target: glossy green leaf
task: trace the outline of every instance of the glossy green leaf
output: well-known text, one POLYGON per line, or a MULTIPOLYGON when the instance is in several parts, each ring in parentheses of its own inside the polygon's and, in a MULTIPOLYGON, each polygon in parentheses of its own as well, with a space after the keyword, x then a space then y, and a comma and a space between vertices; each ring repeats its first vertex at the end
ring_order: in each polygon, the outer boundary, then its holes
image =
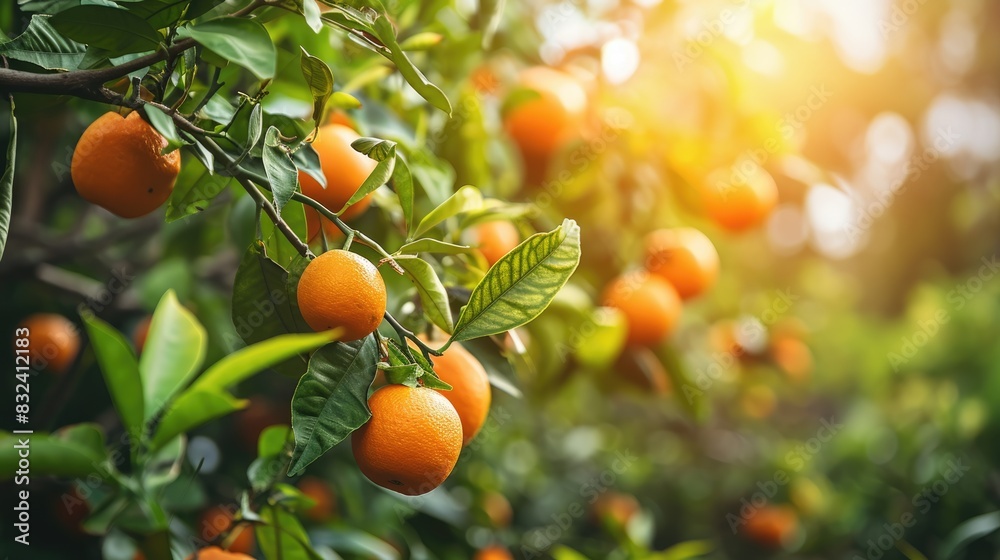
POLYGON ((258 545, 267 560, 323 560, 323 557, 313 550, 310 544, 305 530, 295 516, 277 506, 268 505, 261 509, 260 515, 263 522, 255 527, 255 531, 258 545))
POLYGON ((263 111, 260 103, 256 103, 250 113, 248 124, 246 150, 250 150, 254 148, 260 140, 263 133, 263 111))
POLYGON ((4 170, 0 178, 0 258, 1 260, 6 246, 12 209, 13 184, 15 168, 17 133, 17 121, 14 113, 15 107, 13 100, 9 100, 10 106, 9 130, 8 143, 5 155, 4 170))
POLYGON ((433 228, 445 220, 461 213, 479 209, 483 206, 483 199, 479 190, 471 186, 464 186, 457 191, 436 208, 430 212, 422 219, 414 232, 412 236, 419 236, 433 228))
POLYGON ((150 444, 150 448, 155 451, 171 441, 178 436, 191 430, 211 420, 231 413, 246 407, 250 401, 238 399, 224 391, 208 390, 188 390, 175 400, 167 410, 158 426, 150 444))
POLYGON ((530 237, 496 263, 472 292, 469 302, 463 309, 456 324, 452 338, 459 341, 496 334, 524 325, 539 315, 548 305, 576 269, 580 258, 580 228, 573 220, 566 220, 552 232, 537 234, 530 237))
POLYGON ((30 453, 30 475, 35 476, 83 477, 95 472, 103 478, 106 474, 107 454, 103 447, 103 436, 95 424, 80 424, 65 428, 53 434, 39 433, 25 435, 0 432, 0 479, 7 480, 13 477, 18 469, 19 453, 24 449, 23 442, 28 442, 30 453))
POLYGON ((333 92, 334 78, 332 72, 327 64, 319 58, 309 54, 304 47, 300 47, 301 51, 300 60, 301 70, 313 100, 313 120, 316 127, 322 126, 326 105, 333 92))
POLYGON ((962 552, 973 542, 1000 530, 1000 511, 994 511, 974 517, 963 522, 950 532, 940 547, 938 557, 946 560, 962 558, 962 552))
POLYGON ((161 150, 161 154, 167 154, 188 143, 179 134, 173 118, 158 107, 150 105, 144 106, 146 116, 152 125, 167 141, 167 146, 161 150))
POLYGON ((426 78, 421 71, 414 66, 398 43, 392 25, 385 15, 379 15, 375 20, 373 26, 376 35, 389 51, 391 59, 403 77, 417 93, 430 103, 450 116, 452 111, 452 106, 446 95, 426 78))
POLYGON ((225 17, 208 21, 189 27, 182 27, 177 30, 177 37, 190 37, 206 48, 229 61, 245 68, 262 80, 274 78, 276 65, 276 50, 265 28, 258 21, 242 18, 225 17))
POLYGON ((423 370, 418 364, 409 364, 381 367, 387 381, 392 384, 400 384, 415 388, 419 386, 418 380, 423 374, 423 370))
POLYGON ((144 19, 125 10, 101 5, 81 5, 58 13, 49 20, 50 25, 65 37, 74 41, 107 50, 110 56, 156 50, 162 41, 162 36, 144 19))
POLYGON ((154 313, 139 364, 139 369, 143 391, 145 419, 149 419, 156 415, 181 388, 185 387, 201 366, 205 356, 207 342, 205 330, 192 313, 180 304, 174 292, 170 289, 161 299, 154 313))
POLYGON ((30 63, 49 70, 76 70, 83 60, 87 49, 86 45, 73 41, 62 36, 50 25, 50 15, 34 15, 23 33, 8 42, 0 44, 0 54, 12 59, 30 63))
POLYGON ((423 259, 410 257, 397 257, 396 261, 404 270, 408 278, 416 288, 424 311, 431 322, 446 332, 451 333, 454 327, 453 319, 447 293, 434 268, 423 259))
POLYGON ((432 253, 441 254, 463 254, 475 250, 469 246, 453 244, 430 238, 423 238, 412 241, 401 246, 397 253, 402 254, 432 253))
POLYGON ((279 454, 291 436, 291 427, 287 425, 274 425, 266 428, 262 431, 258 439, 258 457, 271 457, 279 454))
POLYGON ((228 355, 217 362, 192 384, 192 390, 221 390, 232 386, 259 372, 296 355, 310 351, 336 340, 339 333, 339 328, 326 332, 306 334, 293 334, 281 335, 252 345, 228 355))
POLYGON ((358 189, 337 213, 338 215, 390 180, 392 176, 396 160, 396 150, 395 143, 385 140, 378 141, 377 145, 369 146, 363 143, 372 139, 362 138, 351 144, 354 148, 379 162, 358 189))
POLYGON ((228 188, 237 184, 234 178, 212 173, 210 168, 193 165, 186 165, 181 168, 181 173, 167 203, 165 220, 169 223, 206 210, 209 206, 212 200, 228 188))
POLYGON ((124 6, 127 10, 145 20, 153 29, 162 29, 170 26, 177 22, 184 12, 186 7, 190 4, 191 0, 141 0, 143 1, 125 3, 124 6))
POLYGON ((441 34, 433 32, 421 32, 409 37, 400 43, 400 48, 404 51, 421 51, 429 49, 440 43, 444 39, 441 34))
POLYGON ((137 440, 143 433, 144 419, 144 396, 139 370, 138 361, 124 335, 91 313, 83 313, 81 315, 107 388, 117 411, 128 434, 137 440))
POLYGON ((178 437, 171 440, 169 444, 156 451, 150 458, 145 465, 142 472, 143 487, 148 491, 152 492, 164 487, 177 479, 186 460, 186 438, 178 437))
POLYGON ((281 141, 281 134, 277 127, 271 126, 267 131, 264 142, 262 157, 264 166, 272 191, 275 209, 280 213, 299 187, 297 170, 290 157, 288 149, 281 141))
MULTIPOLYGON (((290 263, 301 256, 295 246, 291 244, 282 232, 277 229, 269 219, 265 218, 262 221, 262 230, 264 242, 268 256, 282 267, 288 267, 290 263)), ((281 216, 285 223, 289 226, 299 239, 305 239, 307 234, 307 228, 304 205, 295 201, 290 201, 284 205, 281 216)))
POLYGON ((299 382, 292 400, 292 422, 295 438, 295 448, 288 473, 291 477, 302 472, 306 467, 365 423, 371 416, 367 403, 367 393, 376 373, 378 357, 378 345, 371 336, 349 343, 337 343, 323 347, 314 353, 310 361, 308 370, 299 382))
POLYGON ((401 208, 403 212, 404 228, 408 229, 413 221, 414 193, 413 178, 406 161, 397 153, 395 157, 395 163, 391 177, 393 186, 399 200, 401 208))
POLYGON ((320 8, 316 0, 301 0, 301 11, 307 24, 314 32, 319 33, 323 27, 320 8))

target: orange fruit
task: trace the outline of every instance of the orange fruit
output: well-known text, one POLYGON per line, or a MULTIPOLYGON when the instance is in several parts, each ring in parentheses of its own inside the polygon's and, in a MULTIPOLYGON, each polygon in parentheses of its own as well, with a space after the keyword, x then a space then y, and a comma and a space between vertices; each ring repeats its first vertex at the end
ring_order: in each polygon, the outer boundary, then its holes
POLYGON ((724 228, 733 231, 742 231, 753 227, 763 222, 777 204, 778 198, 778 191, 774 180, 768 172, 758 166, 754 166, 750 172, 716 172, 709 177, 703 191, 704 203, 707 214, 717 223, 724 228))
POLYGON ((500 528, 504 528, 510 525, 513 515, 513 510, 509 501, 503 494, 495 491, 490 491, 483 494, 481 506, 484 512, 494 526, 500 528))
MULTIPOLYGON (((196 528, 198 537, 206 542, 220 542, 228 543, 228 552, 250 554, 253 549, 255 540, 252 528, 247 524, 238 524, 234 527, 234 515, 237 510, 235 506, 228 506, 218 505, 206 510, 199 519, 199 524, 196 528)), ((229 558, 228 556, 218 558, 229 558)))
POLYGON ((524 70, 520 76, 520 87, 538 92, 538 97, 526 100, 512 107, 505 117, 505 128, 526 158, 550 156, 579 133, 587 103, 587 92, 576 77, 552 68, 538 66, 524 70))
POLYGON ((223 550, 216 546, 211 546, 200 549, 186 559, 189 560, 254 560, 254 558, 248 554, 223 550))
POLYGON ((640 511, 641 507, 635 497, 631 495, 608 491, 595 500, 592 506, 592 512, 595 518, 600 522, 604 522, 604 520, 609 520, 618 526, 625 526, 640 511))
POLYGON ((462 425, 458 414, 448 400, 437 391, 421 387, 415 388, 395 384, 383 387, 374 392, 368 402, 372 417, 366 424, 352 434, 352 451, 359 468, 368 479, 382 487, 407 495, 418 495, 426 493, 440 485, 449 475, 457 462, 462 446, 462 425))
POLYGON ((375 266, 366 259, 352 252, 341 250, 332 250, 318 256, 309 263, 301 275, 297 290, 297 300, 300 311, 307 324, 317 332, 342 327, 341 341, 351 341, 360 339, 372 333, 381 322, 386 310, 387 296, 384 281, 375 266))
POLYGON ((770 350, 773 360, 792 382, 802 382, 808 379, 812 372, 814 365, 813 357, 810 348, 800 340, 792 337, 783 336, 777 338, 772 341, 770 350))
POLYGON ((472 236, 480 251, 486 259, 490 266, 494 264, 520 243, 520 234, 518 230, 512 223, 504 221, 494 221, 483 223, 475 227, 472 236))
POLYGON ((306 518, 316 522, 322 522, 331 519, 336 513, 336 498, 328 485, 322 479, 307 476, 301 479, 298 484, 298 489, 315 502, 315 505, 303 512, 306 518))
POLYGON ((765 505, 746 519, 746 524, 742 527, 744 535, 749 539, 766 548, 781 548, 793 538, 798 531, 799 526, 797 513, 791 507, 784 505, 777 506, 765 505))
POLYGON ((165 155, 160 153, 167 145, 167 141, 135 111, 124 117, 115 112, 108 112, 97 119, 86 129, 76 145, 71 162, 71 175, 75 188, 83 198, 123 218, 134 218, 149 214, 169 198, 180 170, 181 156, 177 150, 165 155))
MULTIPOLYGON (((377 165, 375 161, 353 149, 351 143, 361 137, 353 129, 341 124, 327 124, 319 128, 317 139, 312 144, 312 148, 317 152, 326 182, 325 188, 310 175, 300 170, 299 175, 300 186, 303 194, 319 202, 332 212, 338 212, 354 194, 377 165)), ((307 207, 306 212, 308 236, 310 240, 319 233, 321 221, 328 234, 340 231, 335 225, 324 218, 315 209, 307 207)), ((371 194, 355 203, 341 214, 341 219, 350 220, 362 214, 371 203, 371 194)))
POLYGON ((148 315, 139 321, 134 328, 132 338, 137 353, 141 353, 144 347, 148 334, 151 323, 152 317, 148 315))
POLYGON ((353 119, 344 111, 340 110, 335 110, 330 113, 327 124, 336 124, 341 125, 356 131, 357 130, 357 126, 353 119))
POLYGON ((457 412, 461 421, 463 433, 463 444, 467 445, 476 435, 487 418, 491 402, 491 391, 487 372, 476 358, 458 343, 453 343, 441 356, 433 357, 433 367, 436 374, 444 381, 453 387, 451 391, 439 391, 453 406, 457 412))
POLYGON ((647 235, 645 252, 646 256, 645 265, 650 272, 664 278, 674 286, 681 298, 687 299, 703 293, 715 283, 719 270, 719 256, 714 246, 705 234, 698 230, 684 227, 678 228, 656 230, 647 235))
POLYGON ((15 330, 15 351, 23 348, 18 341, 27 338, 28 342, 28 353, 32 366, 39 370, 46 369, 54 373, 60 374, 65 373, 73 363, 78 353, 80 346, 80 337, 76 326, 64 316, 56 314, 40 313, 29 316, 18 325, 18 329, 24 328, 28 330, 27 337, 19 336, 15 330))
POLYGON ((671 334, 678 324, 682 308, 681 300, 674 287, 664 279, 644 271, 637 271, 621 275, 612 281, 605 289, 603 296, 603 305, 621 310, 625 317, 628 325, 628 333, 627 340, 629 344, 646 346, 658 343, 671 334))
POLYGON ((472 560, 514 560, 513 555, 504 547, 494 545, 478 550, 472 560))

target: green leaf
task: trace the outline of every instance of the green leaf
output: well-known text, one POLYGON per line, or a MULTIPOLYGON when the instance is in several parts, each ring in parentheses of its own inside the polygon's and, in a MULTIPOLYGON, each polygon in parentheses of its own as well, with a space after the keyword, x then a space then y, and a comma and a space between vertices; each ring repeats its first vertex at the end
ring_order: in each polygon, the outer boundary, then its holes
POLYGON ((137 360, 128 341, 124 335, 91 313, 82 313, 81 315, 112 401, 122 420, 123 425, 129 435, 137 440, 142 436, 144 423, 143 389, 137 360))
MULTIPOLYGON (((301 256, 297 250, 269 219, 263 219, 262 224, 262 231, 267 253, 275 262, 286 268, 293 261, 301 256)), ((286 203, 281 214, 282 218, 285 222, 300 239, 306 239, 307 229, 304 205, 295 201, 286 203)))
POLYGON ((425 252, 425 253, 448 254, 462 254, 472 252, 474 249, 468 246, 454 244, 430 238, 421 238, 405 244, 397 251, 397 254, 415 254, 425 252))
POLYGON ((409 364, 380 367, 389 383, 394 384, 400 384, 415 388, 419 386, 418 380, 423 374, 423 370, 418 364, 409 364))
POLYGON ((400 73, 410 86, 427 101, 450 116, 452 111, 452 106, 446 95, 436 86, 430 82, 410 60, 397 42, 392 25, 385 15, 379 15, 374 22, 373 28, 377 37, 388 49, 390 53, 389 57, 396 66, 400 73))
POLYGON ((158 425, 156 432, 150 444, 151 450, 155 451, 171 441, 179 435, 187 432, 211 420, 231 413, 246 407, 250 401, 237 399, 227 392, 208 390, 189 390, 184 393, 171 404, 158 425))
POLYGON ((133 13, 146 21, 149 25, 155 29, 161 29, 166 28, 176 23, 181 16, 191 0, 141 0, 143 1, 125 3, 125 7, 129 12, 133 13))
POLYGON ((264 167, 272 190, 275 208, 280 213, 299 187, 297 168, 292 161, 287 148, 281 141, 281 133, 277 127, 271 126, 266 132, 262 156, 264 167))
POLYGON ((248 125, 248 138, 245 149, 249 151, 254 148, 259 141, 263 132, 263 111, 260 103, 254 104, 254 106, 250 114, 248 125))
POLYGON ((221 390, 232 386, 259 372, 298 354, 311 351, 335 340, 339 332, 339 328, 327 332, 304 334, 290 334, 278 336, 255 344, 228 355, 214 364, 192 385, 191 390, 221 390))
POLYGON ((694 540, 682 542, 651 556, 649 560, 687 560, 702 557, 713 551, 715 547, 711 541, 705 540, 694 540))
POLYGON ((327 64, 317 57, 309 55, 304 47, 300 47, 301 51, 300 62, 301 70, 307 84, 313 100, 313 120, 316 127, 320 127, 323 122, 325 107, 333 92, 334 78, 332 72, 327 64))
POLYGON ((5 157, 4 170, 0 178, 0 258, 1 260, 6 246, 12 209, 12 199, 16 154, 17 128, 17 121, 14 113, 16 104, 10 98, 10 115, 9 124, 10 130, 5 157))
POLYGON ((408 229, 412 222, 413 218, 414 192, 413 179, 408 166, 403 158, 397 152, 392 175, 392 179, 393 187, 397 194, 403 214, 403 222, 404 229, 408 229))
POLYGON ((350 110, 358 109, 362 107, 362 103, 354 96, 342 91, 338 91, 333 93, 329 102, 333 107, 341 109, 350 110))
POLYGON ((287 425, 274 425, 266 428, 262 431, 258 439, 258 457, 270 457, 278 455, 284 447, 286 441, 288 441, 291 435, 291 427, 287 425))
POLYGON ((261 80, 274 78, 276 65, 276 50, 265 28, 258 21, 242 18, 225 17, 208 21, 189 27, 178 28, 177 37, 189 37, 221 57, 247 69, 261 80))
POLYGON ((18 469, 19 453, 22 449, 21 442, 28 441, 30 446, 31 475, 36 476, 83 477, 96 472, 100 478, 105 478, 108 470, 106 452, 103 447, 103 437, 98 427, 92 424, 79 424, 62 429, 54 434, 36 433, 28 435, 12 434, 0 431, 0 480, 12 479, 18 469))
POLYGON ((188 143, 179 134, 173 118, 158 107, 150 105, 144 105, 145 113, 153 127, 167 140, 168 144, 161 150, 161 154, 167 154, 188 143))
POLYGON ((563 224, 551 232, 533 235, 497 262, 473 291, 468 304, 463 309, 457 322, 451 340, 464 340, 501 333, 528 323, 543 311, 574 272, 580 260, 580 228, 574 221, 566 219, 563 224))
POLYGON ((49 24, 65 37, 78 42, 108 50, 110 56, 156 50, 162 41, 162 36, 144 19, 123 9, 97 5, 81 5, 58 13, 51 18, 49 24))
POLYGON ((471 186, 464 186, 429 213, 422 219, 414 232, 412 236, 418 236, 428 231, 445 220, 460 213, 480 209, 483 204, 483 199, 479 190, 471 186))
POLYGON ((301 11, 307 24, 314 32, 319 33, 323 27, 320 8, 316 0, 301 0, 301 11))
POLYGON ((337 343, 320 348, 310 360, 309 369, 299 382, 292 400, 292 422, 295 438, 295 447, 288 475, 293 476, 299 474, 310 464, 369 420, 371 416, 367 403, 367 393, 377 371, 378 346, 373 337, 366 337, 350 343, 337 343))
POLYGON ((429 263, 420 258, 408 257, 396 257, 396 261, 404 270, 407 276, 416 288, 424 311, 431 322, 446 332, 451 333, 454 327, 453 320, 446 290, 434 269, 429 263))
POLYGON ((352 142, 352 147, 359 152, 378 162, 376 166, 358 189, 337 213, 340 214, 372 192, 388 182, 392 176, 396 160, 396 144, 392 141, 369 138, 360 138, 352 142))
POLYGON ((30 63, 49 70, 74 70, 78 68, 83 60, 87 49, 85 45, 68 39, 59 34, 50 24, 50 15, 33 15, 28 26, 22 34, 8 42, 0 44, 0 54, 12 59, 30 63))
POLYGON ((154 492, 176 480, 180 473, 186 458, 186 440, 182 437, 172 439, 170 444, 155 452, 145 465, 142 471, 143 488, 150 492, 154 492))
POLYGON ((972 542, 982 538, 1000 529, 1000 511, 995 511, 968 519, 955 528, 945 539, 938 552, 938 557, 947 560, 961 558, 961 552, 972 542))
POLYGON ((404 51, 422 51, 430 49, 440 43, 444 39, 441 34, 433 32, 421 32, 409 37, 400 43, 400 48, 404 51))
POLYGON ((153 315, 146 342, 139 363, 139 369, 144 396, 144 408, 146 421, 156 415, 180 389, 184 387, 198 371, 204 359, 206 350, 206 332, 194 315, 180 304, 173 290, 169 290, 161 299, 153 315))
POLYGON ((212 173, 210 168, 191 165, 184 165, 181 170, 181 174, 167 203, 165 221, 169 223, 206 210, 213 199, 236 182, 234 178, 212 173))
POLYGON ((290 513, 276 506, 268 505, 261 509, 261 518, 264 523, 254 526, 258 545, 267 560, 323 560, 322 556, 312 549, 305 530, 297 518, 290 513))

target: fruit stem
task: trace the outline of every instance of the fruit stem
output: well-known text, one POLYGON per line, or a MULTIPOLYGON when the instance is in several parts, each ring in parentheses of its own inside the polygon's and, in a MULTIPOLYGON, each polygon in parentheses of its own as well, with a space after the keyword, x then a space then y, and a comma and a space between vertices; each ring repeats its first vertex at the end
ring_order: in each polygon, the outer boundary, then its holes
POLYGON ((396 332, 402 345, 402 349, 409 355, 406 339, 412 341, 421 351, 425 358, 431 361, 431 356, 442 356, 441 352, 428 346, 411 331, 402 326, 388 311, 384 316, 385 320, 391 325, 396 332))

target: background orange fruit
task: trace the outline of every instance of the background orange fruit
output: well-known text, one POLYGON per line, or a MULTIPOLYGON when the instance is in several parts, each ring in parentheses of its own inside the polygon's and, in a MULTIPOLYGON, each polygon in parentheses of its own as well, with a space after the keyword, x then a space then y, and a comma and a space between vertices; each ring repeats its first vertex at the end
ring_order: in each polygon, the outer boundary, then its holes
POLYGON ((77 356, 80 346, 80 337, 76 326, 64 316, 56 314, 40 313, 29 316, 19 324, 17 328, 27 328, 29 332, 28 336, 29 344, 28 348, 32 366, 39 369, 43 369, 60 374, 66 372, 77 356))
MULTIPOLYGON (((353 129, 341 124, 328 124, 320 127, 316 140, 312 143, 312 147, 318 154, 326 182, 325 188, 311 176, 300 170, 299 175, 300 186, 303 194, 321 203, 332 212, 338 212, 364 182, 377 165, 375 161, 353 149, 351 143, 361 137, 353 129)), ((318 234, 321 222, 330 235, 339 231, 333 223, 320 216, 319 212, 311 208, 306 208, 307 227, 310 240, 318 234)), ((345 221, 361 215, 371 203, 371 194, 359 201, 346 210, 340 215, 345 221)))
POLYGON ((512 554, 505 548, 498 546, 490 546, 485 548, 478 550, 473 558, 476 560, 513 560, 514 558, 512 554))
POLYGON ((753 227, 763 222, 778 202, 778 190, 773 178, 765 169, 756 166, 746 172, 721 171, 711 174, 703 190, 704 203, 707 214, 722 227, 732 231, 742 231, 753 227))
POLYGON ((494 264, 521 242, 519 230, 511 223, 506 221, 493 221, 483 223, 475 227, 473 233, 473 242, 486 259, 490 266, 494 264))
POLYGON ((800 382, 807 381, 813 371, 814 363, 812 353, 809 347, 799 339, 789 336, 778 336, 772 340, 770 348, 772 359, 785 373, 791 381, 800 382))
POLYGON ((513 517, 513 509, 508 499, 501 493, 494 491, 488 491, 482 496, 481 503, 482 509, 493 525, 499 528, 504 528, 510 525, 513 517))
POLYGON ((226 551, 216 546, 211 546, 200 549, 187 558, 190 560, 253 560, 255 559, 247 554, 229 551, 226 551))
POLYGON ((642 508, 634 496, 611 491, 607 491, 595 500, 592 506, 592 512, 597 521, 604 523, 607 519, 619 527, 625 527, 631 520, 642 508))
POLYGON ((418 495, 426 493, 440 485, 449 475, 457 462, 462 446, 462 426, 460 418, 451 403, 437 391, 424 388, 412 388, 401 385, 388 385, 375 391, 368 402, 372 417, 366 424, 352 434, 352 450, 360 471, 375 484, 406 495, 418 495))
POLYGON ((699 230, 687 227, 657 230, 648 234, 645 241, 646 267, 650 272, 662 277, 671 283, 682 298, 687 299, 703 293, 715 283, 719 270, 719 256, 712 242, 699 230))
POLYGON ((674 331, 679 321, 682 305, 679 295, 670 283, 658 276, 653 275, 645 271, 635 271, 618 277, 606 286, 603 296, 603 305, 621 310, 625 317, 628 325, 628 343, 636 345, 652 345, 660 342, 674 331))
POLYGON ((300 491, 315 502, 315 505, 303 512, 304 516, 312 521, 319 522, 327 521, 335 516, 337 504, 335 496, 327 483, 316 477, 307 476, 302 478, 298 483, 298 487, 300 491))
POLYGON ((352 252, 341 250, 332 250, 318 256, 309 263, 301 275, 297 290, 297 299, 300 311, 307 324, 317 332, 340 327, 344 329, 340 341, 358 340, 372 333, 381 322, 386 309, 387 295, 384 282, 376 267, 366 259, 352 252))
POLYGON ((441 379, 452 386, 452 391, 439 391, 454 406, 461 420, 463 432, 463 442, 466 446, 476 435, 488 416, 491 402, 491 390, 487 372, 474 356, 458 343, 453 343, 444 354, 433 358, 434 371, 441 379))
POLYGON ((513 107, 505 117, 505 128, 526 157, 545 157, 552 154, 579 132, 587 102, 587 92, 576 77, 552 68, 539 66, 524 70, 520 76, 520 86, 537 92, 540 96, 525 101, 513 107))
POLYGON ((780 548, 790 541, 799 530, 798 516, 793 508, 786 505, 773 506, 765 505, 746 520, 746 524, 742 527, 744 536, 766 548, 780 548))
POLYGON ((161 156, 161 150, 167 146, 167 141, 135 111, 124 117, 115 112, 108 112, 97 119, 86 129, 76 145, 71 162, 71 174, 75 188, 83 198, 123 218, 133 218, 149 214, 169 198, 180 170, 181 156, 178 150, 161 156))
POLYGON ((207 509, 201 516, 196 528, 199 532, 198 536, 205 542, 228 542, 228 551, 238 553, 248 554, 252 552, 255 540, 252 528, 246 524, 234 525, 235 506, 218 505, 207 509))

